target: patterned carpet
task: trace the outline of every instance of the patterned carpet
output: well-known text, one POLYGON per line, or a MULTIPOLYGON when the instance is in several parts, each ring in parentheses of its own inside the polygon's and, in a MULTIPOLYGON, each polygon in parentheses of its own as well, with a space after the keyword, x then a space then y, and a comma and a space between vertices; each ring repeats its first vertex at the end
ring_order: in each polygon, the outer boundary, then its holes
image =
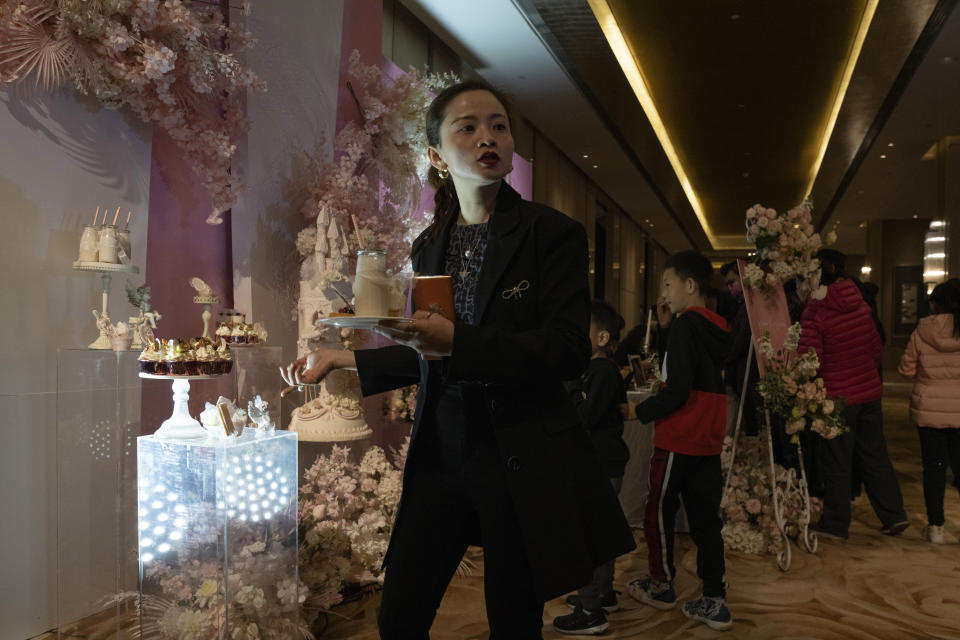
MULTIPOLYGON (((816 556, 793 547, 793 565, 787 573, 778 570, 773 556, 757 556, 732 552, 727 555, 730 608, 734 617, 734 629, 722 634, 685 619, 678 609, 662 612, 639 604, 624 593, 627 581, 646 572, 645 545, 638 531, 639 552, 619 558, 615 588, 624 592, 620 599, 622 609, 608 616, 611 628, 601 637, 675 640, 693 638, 740 638, 752 640, 814 638, 820 640, 855 640, 960 639, 960 550, 954 532, 960 532, 960 501, 955 490, 947 487, 947 545, 933 545, 921 540, 920 531, 926 522, 921 487, 920 449, 915 429, 908 424, 906 386, 891 386, 884 403, 887 439, 901 485, 912 527, 896 539, 884 536, 865 496, 855 500, 849 540, 843 542, 823 541, 816 556)), ((455 578, 448 590, 430 637, 436 640, 486 639, 481 575, 466 578, 455 578)), ((695 549, 688 535, 680 535, 677 546, 678 569, 677 592, 682 601, 700 594, 695 572, 695 549)), ((377 639, 371 606, 359 620, 334 622, 325 638, 377 639)), ((544 639, 566 638, 554 631, 550 623, 554 617, 571 611, 560 598, 546 604, 544 639)), ((473 550, 474 559, 482 566, 482 556, 473 550)))
MULTIPOLYGON (((884 536, 865 496, 855 501, 849 540, 843 542, 823 541, 815 556, 793 547, 793 565, 787 573, 778 571, 774 556, 757 556, 731 552, 727 556, 729 604, 734 617, 734 629, 722 635, 685 619, 678 609, 662 612, 640 605, 625 594, 626 581, 646 573, 645 544, 638 531, 638 552, 618 559, 616 588, 622 591, 621 610, 609 616, 610 626, 603 638, 652 638, 671 640, 718 637, 757 640, 814 638, 820 640, 859 640, 960 639, 960 548, 954 532, 960 532, 960 499, 950 486, 946 498, 948 545, 932 545, 920 540, 920 530, 926 522, 922 498, 920 452, 916 431, 907 421, 907 385, 888 385, 884 406, 888 444, 903 492, 912 527, 896 539, 884 536)), ((430 637, 436 640, 487 639, 482 589, 482 554, 473 548, 469 554, 479 568, 471 578, 455 578, 447 592, 430 637)), ((378 637, 375 623, 377 598, 338 608, 322 638, 374 640, 378 637)), ((681 601, 697 597, 699 588, 695 575, 695 548, 687 535, 680 535, 677 544, 678 573, 677 588, 681 601)), ((546 604, 544 639, 565 638, 551 628, 552 617, 571 611, 560 598, 546 604)), ((115 634, 90 628, 74 637, 115 638, 115 634)))

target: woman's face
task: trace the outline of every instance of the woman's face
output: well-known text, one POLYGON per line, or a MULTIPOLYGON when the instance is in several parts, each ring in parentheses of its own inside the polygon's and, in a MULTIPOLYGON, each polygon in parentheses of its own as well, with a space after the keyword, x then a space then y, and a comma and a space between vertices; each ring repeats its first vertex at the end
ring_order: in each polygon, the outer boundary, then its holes
POLYGON ((514 152, 514 144, 505 108, 493 94, 483 90, 474 90, 459 94, 448 104, 440 132, 440 147, 429 147, 430 163, 439 170, 447 169, 457 182, 484 185, 499 181, 512 170, 512 156, 514 152))

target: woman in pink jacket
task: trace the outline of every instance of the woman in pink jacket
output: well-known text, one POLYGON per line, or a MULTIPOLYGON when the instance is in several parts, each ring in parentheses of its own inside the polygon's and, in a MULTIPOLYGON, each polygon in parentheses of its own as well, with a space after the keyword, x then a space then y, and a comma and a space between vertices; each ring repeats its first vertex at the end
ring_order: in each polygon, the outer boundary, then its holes
POLYGON ((931 315, 921 319, 899 364, 899 370, 902 375, 917 378, 911 397, 910 417, 917 423, 922 452, 924 494, 929 525, 922 532, 924 539, 937 544, 944 544, 944 496, 946 485, 946 465, 951 465, 954 475, 954 483, 960 487, 960 289, 950 284, 939 284, 930 295, 931 315))

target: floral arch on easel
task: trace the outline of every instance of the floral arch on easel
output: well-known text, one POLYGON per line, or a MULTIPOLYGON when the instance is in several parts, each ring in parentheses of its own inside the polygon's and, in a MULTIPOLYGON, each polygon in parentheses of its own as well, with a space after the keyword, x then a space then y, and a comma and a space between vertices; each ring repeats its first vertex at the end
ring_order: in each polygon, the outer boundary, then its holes
MULTIPOLYGON (((824 297, 827 289, 820 284, 820 265, 815 253, 825 244, 812 226, 809 200, 782 215, 759 204, 746 211, 747 238, 755 247, 751 262, 738 261, 753 340, 749 347, 747 368, 755 357, 761 376, 755 387, 761 399, 766 437, 739 438, 744 394, 752 392, 744 381, 734 435, 726 439, 722 460, 726 475, 722 504, 726 546, 753 553, 776 552, 780 569, 787 570, 791 562, 789 537, 797 537, 808 551, 815 554, 818 540, 808 532, 812 512, 818 508, 809 496, 799 432, 810 431, 824 438, 833 438, 846 429, 841 420, 841 400, 828 397, 822 379, 818 377, 819 359, 812 349, 802 354, 797 351, 801 327, 791 323, 783 283, 796 278, 798 293, 803 299, 824 297), (774 430, 782 430, 790 443, 796 445, 798 468, 785 468, 774 461, 774 430)), ((825 243, 834 243, 837 234, 829 232, 825 243)))

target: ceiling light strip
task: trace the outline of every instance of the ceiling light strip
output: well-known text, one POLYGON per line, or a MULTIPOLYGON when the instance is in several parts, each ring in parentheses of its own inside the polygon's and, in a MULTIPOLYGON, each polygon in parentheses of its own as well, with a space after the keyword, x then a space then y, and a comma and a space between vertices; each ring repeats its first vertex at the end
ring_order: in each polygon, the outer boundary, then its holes
POLYGON ((804 194, 806 196, 810 195, 824 157, 853 73, 875 13, 879 0, 868 0, 846 62, 838 89, 825 127, 822 134, 817 155, 810 171, 804 194))
POLYGON ((711 244, 715 250, 721 249, 709 225, 697 195, 681 163, 660 116, 649 90, 638 61, 626 41, 606 0, 587 0, 609 44, 645 113, 689 201, 691 206, 711 244))

